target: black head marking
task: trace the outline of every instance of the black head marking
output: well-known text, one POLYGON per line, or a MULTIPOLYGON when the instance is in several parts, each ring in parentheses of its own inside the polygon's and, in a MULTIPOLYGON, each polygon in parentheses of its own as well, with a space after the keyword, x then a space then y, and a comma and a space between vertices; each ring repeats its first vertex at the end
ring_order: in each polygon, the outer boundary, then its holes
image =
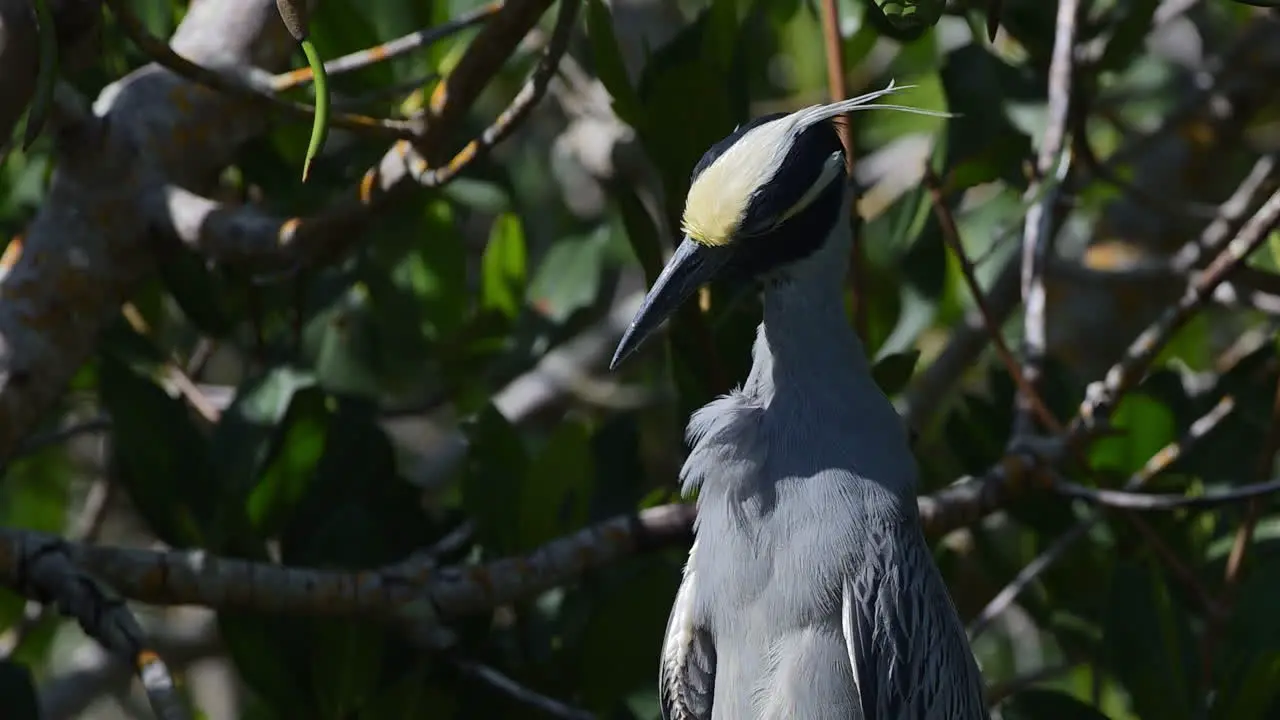
POLYGON ((777 220, 795 206, 820 178, 824 166, 833 153, 840 153, 843 163, 843 147, 833 122, 819 122, 804 130, 796 139, 791 150, 769 184, 756 192, 749 202, 741 236, 735 240, 744 252, 738 253, 733 272, 755 277, 774 268, 802 259, 817 250, 825 239, 841 208, 848 177, 843 170, 809 205, 780 224, 777 220))

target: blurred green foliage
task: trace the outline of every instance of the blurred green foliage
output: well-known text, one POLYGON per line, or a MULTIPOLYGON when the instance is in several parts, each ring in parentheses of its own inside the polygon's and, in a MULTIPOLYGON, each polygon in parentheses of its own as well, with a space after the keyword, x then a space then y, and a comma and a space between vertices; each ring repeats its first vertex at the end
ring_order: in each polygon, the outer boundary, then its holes
MULTIPOLYGON (((707 312, 691 311, 618 376, 647 400, 615 406, 578 387, 546 414, 510 418, 496 400, 506 386, 606 314, 624 273, 655 278, 678 220, 691 169, 706 148, 753 115, 826 99, 821 23, 816 2, 729 0, 673 4, 678 21, 659 42, 644 41, 601 0, 587 0, 571 55, 610 92, 612 111, 629 125, 662 187, 659 213, 650 213, 641 184, 601 182, 608 200, 596 214, 574 212, 552 177, 550 152, 568 110, 552 95, 520 134, 453 183, 382 212, 351 255, 318 271, 263 279, 247 268, 213 266, 191 251, 166 252, 155 278, 131 300, 147 328, 119 319, 77 379, 65 407, 91 396, 112 419, 106 476, 125 495, 131 533, 178 547, 303 567, 360 569, 397 561, 472 519, 476 534, 444 562, 479 563, 520 553, 615 514, 673 499, 684 417, 745 376, 759 304, 739 288, 712 288, 707 312), (451 426, 466 444, 463 461, 425 480, 388 421, 412 413, 451 426), (230 388, 231 402, 209 423, 163 382, 175 359, 186 362, 209 341, 235 360, 213 363, 199 381, 230 388)), ((1102 522, 1022 594, 1015 622, 998 623, 974 644, 989 686, 1009 690, 1004 719, 1245 720, 1280 717, 1280 514, 1262 502, 1249 571, 1235 589, 1229 617, 1214 617, 1129 523, 1102 522)), ((896 80, 913 85, 897 102, 956 114, 952 119, 861 112, 853 124, 857 158, 881 151, 879 168, 933 167, 984 284, 1017 248, 1030 158, 1042 128, 1056 3, 1004 0, 997 42, 985 40, 986 4, 924 0, 841 0, 843 50, 851 94, 896 80)), ((538 713, 380 622, 221 612, 217 624, 226 653, 247 688, 243 718, 528 718, 538 713)), ((643 554, 496 614, 457 622, 456 657, 492 666, 526 687, 612 719, 655 720, 657 653, 684 556, 674 551, 643 554)), ((1154 484, 1167 492, 1235 486, 1256 475, 1280 361, 1270 341, 1206 384, 1222 334, 1208 321, 1187 325, 1137 392, 1126 398, 1074 481, 1116 488, 1228 393, 1237 412, 1154 484)), ((936 360, 938 349, 973 305, 918 174, 882 171, 863 196, 867 342, 879 384, 895 399, 936 360)), ((1146 57, 1156 0, 1095 0, 1089 6, 1079 39, 1099 45, 1082 93, 1105 94, 1109 121, 1088 126, 1096 149, 1122 142, 1117 117, 1151 127, 1175 105, 1179 89, 1172 60, 1146 57)), ((309 126, 283 116, 245 148, 218 191, 294 214, 318 210, 352 183, 386 148, 336 131, 306 186, 296 181, 309 126)), ((1059 498, 1032 493, 937 552, 963 614, 969 617, 1079 518, 1079 509, 1059 498)), ((1013 384, 989 353, 976 362, 919 438, 923 493, 985 470, 1004 455, 1013 425, 1013 384)), ((0 517, 5 525, 65 533, 85 484, 65 448, 51 445, 10 462, 0 489, 0 517)), ((312 38, 329 58, 445 21, 474 2, 320 2, 311 23, 312 38)), ((1217 591, 1243 510, 1232 508, 1147 517, 1151 529, 1199 582, 1217 591)), ((367 100, 372 113, 421 104, 432 80, 454 64, 474 33, 464 33, 425 50, 330 79, 337 98, 372 98, 380 88, 418 85, 408 98, 367 100)), ((62 667, 59 624, 46 618, 27 630, 0 670, 0 703, 6 718, 36 717, 32 690, 62 667)), ((18 237, 42 203, 55 160, 45 137, 0 166, 0 236, 18 237)), ((105 15, 100 60, 68 81, 89 96, 147 61, 105 15)), ((467 128, 478 131, 516 93, 534 55, 522 49, 473 108, 467 128)), ((1251 19, 1237 4, 1206 3, 1189 22, 1220 46, 1251 19)), ((1074 413, 1088 379, 1051 362, 1045 400, 1060 418, 1074 413)), ((174 0, 131 0, 153 33, 168 38, 186 13, 174 0)), ((1119 193, 1101 182, 1079 189, 1071 210, 1088 225, 1119 193)), ((22 599, 1 594, 0 628, 20 624, 22 599)), ((1269 328, 1259 315, 1236 329, 1269 328)))

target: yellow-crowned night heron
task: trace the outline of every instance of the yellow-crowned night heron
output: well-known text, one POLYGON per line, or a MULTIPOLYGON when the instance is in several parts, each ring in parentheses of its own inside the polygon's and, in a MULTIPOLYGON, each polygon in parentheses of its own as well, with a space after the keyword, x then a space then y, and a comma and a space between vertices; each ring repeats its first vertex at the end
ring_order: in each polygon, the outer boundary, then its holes
POLYGON ((754 347, 754 364, 744 385, 695 412, 687 428, 691 451, 682 469, 683 491, 699 491, 696 536, 669 619, 660 664, 661 713, 666 720, 965 720, 987 718, 980 675, 961 623, 920 528, 915 495, 917 471, 902 421, 872 378, 868 361, 843 309, 842 285, 852 240, 849 219, 852 194, 842 147, 831 118, 849 111, 875 107, 913 110, 868 102, 895 90, 890 87, 852 100, 762 117, 738 128, 707 151, 694 170, 683 216, 684 238, 649 293, 616 351, 614 367, 698 287, 726 271, 762 280, 764 315, 754 347))

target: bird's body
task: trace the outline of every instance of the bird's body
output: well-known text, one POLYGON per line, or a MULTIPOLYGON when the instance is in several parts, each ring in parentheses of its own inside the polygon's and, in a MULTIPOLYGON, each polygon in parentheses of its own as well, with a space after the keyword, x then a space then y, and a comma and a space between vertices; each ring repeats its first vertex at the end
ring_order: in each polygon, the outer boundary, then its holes
POLYGON ((981 695, 979 676, 964 633, 920 531, 914 496, 916 470, 902 422, 874 382, 861 345, 844 315, 840 289, 848 253, 849 227, 838 224, 828 242, 765 290, 752 371, 743 387, 696 412, 688 426, 692 449, 682 472, 685 492, 699 491, 697 535, 663 649, 662 681, 672 699, 669 720, 853 720, 865 717, 859 688, 878 693, 865 699, 870 718, 960 720, 986 716, 980 704, 966 710, 962 702, 981 695), (676 702, 710 658, 715 660, 711 713, 676 702), (969 670, 958 679, 929 670, 942 657, 969 670), (853 658, 866 664, 855 680, 853 658), (853 636, 845 635, 846 609, 853 636))
POLYGON ((828 118, 889 90, 855 100, 757 119, 714 146, 697 166, 685 213, 686 238, 653 287, 615 356, 615 365, 695 288, 725 268, 764 280, 764 315, 755 344, 752 370, 742 387, 696 411, 687 428, 691 449, 681 474, 685 493, 699 492, 696 537, 667 625, 658 683, 665 720, 970 720, 986 717, 980 675, 957 614, 923 537, 915 504, 916 469, 904 425, 872 377, 864 352, 843 311, 842 288, 851 241, 848 186, 841 147, 828 118))

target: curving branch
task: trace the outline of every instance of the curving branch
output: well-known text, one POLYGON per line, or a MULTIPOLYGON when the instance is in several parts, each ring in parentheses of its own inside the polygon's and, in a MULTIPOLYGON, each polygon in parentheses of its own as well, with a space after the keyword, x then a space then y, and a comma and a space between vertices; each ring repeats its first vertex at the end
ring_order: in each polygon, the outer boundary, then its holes
POLYGON ((617 517, 544 545, 526 556, 499 560, 482 566, 435 568, 432 554, 411 557, 400 563, 375 570, 352 572, 296 568, 217 557, 197 551, 160 551, 71 543, 43 533, 0 527, 0 580, 20 589, 26 588, 32 559, 48 557, 92 573, 130 599, 157 605, 198 605, 219 609, 235 609, 308 615, 397 617, 408 606, 424 599, 445 618, 483 613, 568 582, 589 571, 606 566, 635 552, 689 544, 694 513, 693 506, 674 504, 647 509, 635 515, 617 517))
POLYGON ((150 703, 158 718, 180 720, 190 717, 184 700, 177 692, 172 676, 163 660, 148 645, 142 630, 122 599, 111 594, 82 570, 71 563, 62 540, 50 537, 25 549, 16 572, 7 578, 17 591, 46 605, 55 604, 63 614, 76 618, 86 633, 95 639, 110 652, 133 663, 150 703))
MULTIPOLYGON (((253 205, 229 206, 172 184, 156 188, 147 199, 146 212, 155 223, 183 242, 219 262, 249 264, 259 268, 287 270, 322 264, 342 255, 355 244, 371 212, 414 188, 414 172, 428 173, 424 158, 442 155, 444 143, 460 126, 466 110, 535 24, 552 0, 512 0, 494 10, 453 71, 437 85, 423 135, 413 146, 406 140, 395 143, 348 194, 335 200, 326 211, 311 217, 278 217, 253 205)), ((521 120, 541 94, 536 85, 544 82, 537 70, 495 124, 503 135, 487 141, 495 144, 521 120)), ((452 175, 474 159, 465 149, 455 160, 452 175)), ((485 135, 465 147, 479 147, 486 142, 485 135)))
MULTIPOLYGON (((425 47, 468 28, 481 24, 504 6, 500 0, 470 10, 440 25, 411 33, 375 46, 326 61, 323 65, 325 74, 331 77, 359 70, 403 55, 409 52, 425 47)), ((271 90, 280 92, 307 84, 314 80, 313 72, 308 66, 273 76, 269 82, 271 90)))
MULTIPOLYGON (((161 39, 149 33, 141 21, 128 6, 125 0, 105 0, 126 35, 155 62, 176 73, 207 88, 243 99, 276 107, 309 119, 317 113, 316 106, 283 98, 276 95, 270 78, 252 68, 236 68, 241 71, 235 75, 210 69, 179 54, 161 39)), ((413 137, 417 135, 418 125, 411 121, 386 119, 336 112, 329 117, 329 125, 367 134, 393 138, 413 137)))
POLYGON ((435 187, 445 184, 468 166, 486 154, 510 135, 544 95, 561 59, 566 52, 580 3, 576 0, 560 0, 560 8, 554 29, 541 58, 527 81, 506 109, 475 139, 470 142, 441 167, 431 168, 425 159, 410 147, 410 172, 415 181, 424 186, 435 187))

